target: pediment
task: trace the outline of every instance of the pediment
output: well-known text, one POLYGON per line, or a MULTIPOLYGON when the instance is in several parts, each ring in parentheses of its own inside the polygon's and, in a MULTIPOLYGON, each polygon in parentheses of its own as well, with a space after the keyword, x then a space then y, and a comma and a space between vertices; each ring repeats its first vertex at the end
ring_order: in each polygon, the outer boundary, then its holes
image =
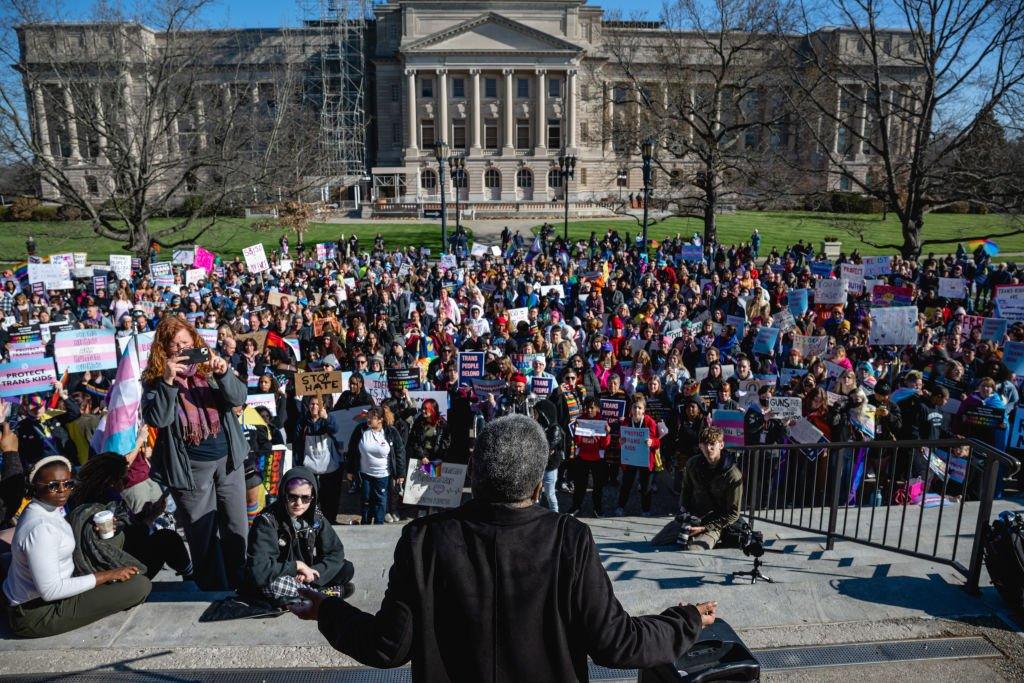
POLYGON ((526 52, 569 53, 581 52, 582 48, 565 40, 492 12, 488 13, 417 40, 401 48, 403 53, 465 53, 526 52))

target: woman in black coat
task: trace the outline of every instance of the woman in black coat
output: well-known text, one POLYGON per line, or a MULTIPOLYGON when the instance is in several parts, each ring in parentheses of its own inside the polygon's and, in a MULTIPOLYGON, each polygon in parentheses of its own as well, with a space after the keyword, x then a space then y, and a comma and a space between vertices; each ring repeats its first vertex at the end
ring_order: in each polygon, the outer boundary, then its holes
POLYGON ((406 468, 405 446, 396 428, 384 424, 384 409, 373 407, 367 411, 367 419, 354 430, 349 442, 346 460, 349 480, 355 480, 357 476, 361 486, 362 524, 383 524, 388 510, 388 488, 392 477, 399 485, 404 484, 406 468))

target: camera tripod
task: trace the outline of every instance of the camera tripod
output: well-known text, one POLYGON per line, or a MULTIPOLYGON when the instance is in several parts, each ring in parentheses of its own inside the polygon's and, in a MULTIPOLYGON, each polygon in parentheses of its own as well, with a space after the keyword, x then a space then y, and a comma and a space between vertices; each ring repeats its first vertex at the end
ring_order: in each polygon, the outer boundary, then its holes
POLYGON ((740 577, 750 577, 750 584, 756 584, 758 580, 768 583, 774 583, 773 579, 763 574, 760 570, 762 563, 760 557, 755 557, 753 570, 746 571, 735 571, 731 574, 733 578, 740 577))

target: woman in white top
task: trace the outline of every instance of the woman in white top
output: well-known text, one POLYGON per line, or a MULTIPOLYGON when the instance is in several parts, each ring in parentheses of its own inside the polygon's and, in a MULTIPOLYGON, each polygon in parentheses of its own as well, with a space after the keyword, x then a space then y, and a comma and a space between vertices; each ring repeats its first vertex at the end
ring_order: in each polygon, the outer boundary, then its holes
POLYGON ((388 491, 391 477, 399 484, 404 483, 406 464, 404 441, 396 429, 385 424, 384 408, 372 407, 367 412, 367 421, 356 428, 351 436, 346 459, 349 471, 348 478, 352 479, 358 474, 361 484, 362 524, 384 524, 388 507, 388 491))
POLYGON ((151 590, 151 582, 134 567, 124 567, 73 577, 75 540, 72 528, 63 517, 63 507, 75 486, 69 461, 61 456, 47 456, 38 461, 28 475, 33 499, 19 518, 12 545, 12 565, 2 587, 9 606, 11 630, 20 637, 46 637, 70 631, 143 602, 151 590))

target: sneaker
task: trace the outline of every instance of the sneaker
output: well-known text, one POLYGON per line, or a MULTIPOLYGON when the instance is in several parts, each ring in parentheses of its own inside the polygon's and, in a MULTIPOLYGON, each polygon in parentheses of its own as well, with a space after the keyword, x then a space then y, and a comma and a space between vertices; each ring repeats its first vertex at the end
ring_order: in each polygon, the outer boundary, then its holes
POLYGON ((624 515, 624 509, 621 507, 617 507, 614 512, 614 516, 619 517, 625 516, 624 515))
POLYGON ((390 524, 390 523, 394 523, 398 520, 390 513, 387 513, 384 517, 384 522, 390 524))

